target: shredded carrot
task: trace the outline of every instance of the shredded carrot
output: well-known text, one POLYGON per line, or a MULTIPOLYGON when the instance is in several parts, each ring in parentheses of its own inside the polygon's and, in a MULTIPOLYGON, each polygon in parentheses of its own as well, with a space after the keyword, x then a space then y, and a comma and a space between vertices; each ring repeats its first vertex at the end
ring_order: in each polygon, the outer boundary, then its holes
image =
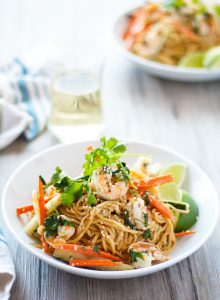
POLYGON ((29 206, 20 207, 16 209, 16 213, 17 215, 21 215, 21 214, 29 212, 34 210, 33 205, 27 205, 29 206))
POLYGON ((44 197, 44 190, 43 183, 39 177, 38 188, 38 200, 39 204, 40 218, 40 225, 44 226, 44 221, 46 217, 46 213, 44 197))
POLYGON ((145 191, 147 189, 163 184, 174 181, 172 175, 163 175, 165 176, 160 176, 152 178, 148 180, 138 180, 133 182, 136 187, 140 188, 140 191, 145 191))
MULTIPOLYGON (((21 214, 33 211, 34 209, 33 205, 27 205, 29 206, 24 206, 16 209, 16 212, 18 215, 22 215, 21 214)), ((50 198, 45 200, 45 204, 50 200, 52 199, 50 198)))
POLYGON ((182 33, 189 39, 194 42, 197 42, 198 40, 198 36, 193 32, 182 24, 178 22, 175 22, 174 24, 177 30, 182 33))
POLYGON ((104 258, 120 262, 123 262, 123 260, 118 257, 111 254, 107 252, 103 251, 94 251, 93 248, 80 245, 68 244, 55 244, 52 246, 56 249, 59 249, 68 250, 84 254, 89 256, 96 257, 104 258))
POLYGON ((142 179, 146 178, 146 175, 144 173, 137 171, 133 169, 131 169, 130 172, 130 176, 140 179, 142 179))
POLYGON ((186 232, 181 232, 175 233, 176 238, 177 237, 180 237, 193 234, 196 232, 194 231, 184 231, 186 232))
MULTIPOLYGON (((40 221, 40 225, 43 226, 44 226, 44 221, 46 217, 46 213, 44 197, 44 188, 43 183, 40 177, 39 176, 38 189, 38 199, 39 207, 40 221)), ((49 251, 49 246, 46 241, 43 234, 41 235, 41 239, 43 247, 45 253, 48 253, 49 251)))
POLYGON ((71 259, 69 262, 71 266, 80 267, 85 267, 106 266, 116 266, 120 264, 122 263, 117 262, 113 262, 109 260, 90 260, 92 259, 79 260, 71 259))
POLYGON ((149 199, 150 203, 167 219, 172 219, 173 217, 173 216, 171 212, 163 203, 159 201, 157 197, 151 197, 150 195, 149 199))
POLYGON ((90 145, 86 147, 86 150, 90 152, 94 150, 94 146, 90 145))

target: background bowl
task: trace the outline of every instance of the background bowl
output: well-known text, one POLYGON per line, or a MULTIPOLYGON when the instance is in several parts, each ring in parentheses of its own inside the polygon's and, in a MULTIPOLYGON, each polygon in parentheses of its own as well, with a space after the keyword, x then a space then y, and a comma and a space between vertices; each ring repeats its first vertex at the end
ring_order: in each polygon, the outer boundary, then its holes
MULTIPOLYGON (((19 243, 30 252, 42 260, 53 266, 65 271, 79 275, 97 278, 114 279, 134 277, 146 275, 163 269, 169 267, 185 258, 194 252, 205 243, 211 234, 217 221, 219 207, 217 195, 213 184, 203 171, 192 162, 184 157, 174 152, 153 144, 133 143, 128 144, 127 151, 134 153, 145 153, 152 156, 154 161, 160 162, 163 166, 175 162, 182 162, 187 164, 187 174, 184 188, 190 193, 197 202, 199 207, 199 219, 195 226, 196 234, 190 237, 184 237, 179 240, 175 249, 170 255, 170 260, 148 268, 126 271, 100 271, 83 269, 72 267, 45 254, 40 250, 31 245, 33 241, 24 233, 24 217, 18 217, 15 211, 17 207, 30 204, 31 192, 37 185, 37 179, 40 174, 45 178, 49 178, 58 164, 68 175, 73 177, 78 176, 82 170, 82 164, 84 159, 85 147, 88 145, 98 145, 98 143, 93 141, 88 142, 60 145, 48 149, 32 157, 18 168, 10 178, 3 192, 2 201, 2 207, 3 217, 6 223, 7 227, 19 243)), ((126 157, 125 161, 130 165, 134 163, 135 157, 126 157)))
POLYGON ((196 68, 189 68, 173 66, 163 64, 152 61, 141 57, 127 50, 124 42, 122 36, 125 30, 130 14, 141 6, 136 7, 131 9, 119 16, 115 22, 113 29, 114 38, 121 54, 129 60, 133 62, 138 66, 150 74, 158 76, 163 78, 181 81, 195 82, 199 82, 210 81, 220 79, 220 69, 212 69, 214 70, 203 68, 200 69, 196 68))

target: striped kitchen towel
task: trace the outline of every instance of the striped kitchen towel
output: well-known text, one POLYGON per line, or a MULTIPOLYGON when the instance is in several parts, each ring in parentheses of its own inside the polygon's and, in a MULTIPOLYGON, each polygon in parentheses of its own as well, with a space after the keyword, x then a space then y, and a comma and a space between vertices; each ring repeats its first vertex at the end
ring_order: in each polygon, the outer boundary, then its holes
POLYGON ((13 283, 15 279, 15 270, 14 266, 13 261, 10 254, 9 249, 6 244, 5 240, 2 233, 1 228, 0 231, 0 300, 8 300, 10 297, 10 291, 12 287, 13 283))
POLYGON ((7 65, 0 67, 0 150, 7 146, 23 133, 26 140, 31 140, 36 137, 39 133, 43 131, 46 126, 49 114, 50 86, 50 77, 44 68, 33 69, 25 64, 19 59, 15 59, 13 62, 7 65))

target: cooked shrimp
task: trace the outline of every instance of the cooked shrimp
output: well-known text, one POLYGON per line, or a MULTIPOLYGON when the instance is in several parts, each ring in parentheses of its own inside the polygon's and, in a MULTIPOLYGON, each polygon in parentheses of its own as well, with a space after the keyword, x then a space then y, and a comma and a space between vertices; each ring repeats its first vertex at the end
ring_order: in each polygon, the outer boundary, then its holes
POLYGON ((158 176, 160 172, 161 168, 161 165, 158 163, 151 163, 151 159, 146 157, 139 157, 134 166, 134 169, 141 173, 142 174, 146 176, 158 176))
POLYGON ((120 180, 118 181, 113 180, 112 171, 111 167, 105 166, 94 171, 92 176, 91 185, 91 189, 95 192, 96 192, 98 197, 108 200, 114 200, 119 198, 123 196, 127 193, 128 189, 128 185, 124 180, 120 180))
POLYGON ((140 230, 146 230, 145 217, 146 213, 147 215, 147 210, 146 205, 144 200, 139 197, 138 198, 134 198, 127 203, 126 208, 129 214, 129 219, 131 223, 135 224, 136 228, 140 230))
POLYGON ((134 166, 134 169, 146 175, 147 175, 148 172, 147 169, 148 166, 151 161, 149 158, 145 157, 142 157, 142 156, 138 158, 134 166))
POLYGON ((129 250, 130 254, 132 250, 133 255, 133 259, 132 263, 135 268, 140 268, 147 267, 151 266, 153 261, 158 262, 162 262, 168 260, 168 257, 162 254, 158 246, 155 245, 150 243, 142 242, 137 242, 139 243, 132 244, 129 248, 129 250))

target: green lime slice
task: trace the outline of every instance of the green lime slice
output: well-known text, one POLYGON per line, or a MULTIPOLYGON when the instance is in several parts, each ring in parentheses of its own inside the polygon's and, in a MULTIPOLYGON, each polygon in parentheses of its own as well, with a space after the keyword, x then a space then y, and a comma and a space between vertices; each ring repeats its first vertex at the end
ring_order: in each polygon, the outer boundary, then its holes
POLYGON ((175 182, 170 182, 172 183, 167 183, 159 186, 158 189, 160 199, 164 200, 168 200, 177 201, 177 202, 181 201, 182 195, 182 194, 178 186, 175 182))
POLYGON ((204 66, 208 68, 219 68, 220 66, 220 46, 219 46, 212 48, 206 52, 206 53, 204 57, 204 66))
POLYGON ((188 54, 181 59, 179 63, 179 66, 191 68, 203 68, 204 66, 203 62, 204 58, 204 53, 202 52, 196 52, 188 54))
MULTIPOLYGON (((173 183, 176 183, 177 185, 177 187, 181 187, 184 181, 186 172, 186 165, 182 163, 175 163, 166 167, 161 171, 161 175, 171 174, 173 177, 173 183)), ((164 184, 163 186, 165 186, 164 184)), ((162 185, 161 186, 162 188, 162 185)))
POLYGON ((179 216, 178 221, 175 227, 175 232, 179 232, 188 230, 189 229, 196 223, 198 216, 199 212, 198 207, 196 203, 192 197, 185 191, 182 191, 182 202, 188 203, 190 207, 189 208, 189 212, 188 214, 184 214, 180 213, 179 216))

